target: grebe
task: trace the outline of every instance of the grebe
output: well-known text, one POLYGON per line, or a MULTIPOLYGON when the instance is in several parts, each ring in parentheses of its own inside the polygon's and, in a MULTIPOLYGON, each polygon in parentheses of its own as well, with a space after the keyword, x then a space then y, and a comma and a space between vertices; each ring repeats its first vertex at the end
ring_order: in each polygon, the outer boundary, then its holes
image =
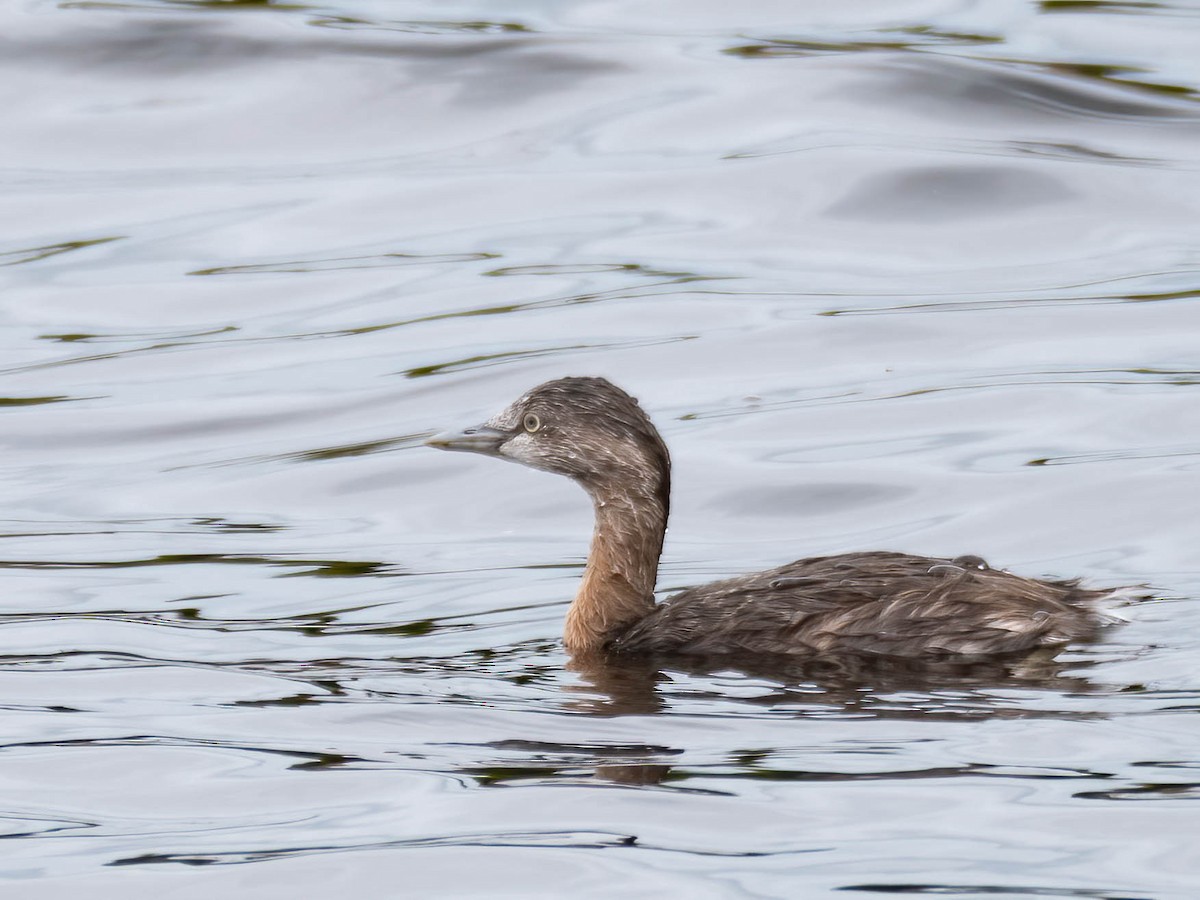
POLYGON ((1060 648, 1070 641, 1093 638, 1110 619, 1095 606, 1114 591, 1079 588, 1077 582, 1030 579, 993 569, 979 557, 932 558, 896 552, 865 552, 802 559, 769 570, 689 588, 656 605, 654 591, 669 509, 670 459, 664 441, 635 399, 602 377, 566 377, 537 386, 481 426, 429 438, 429 446, 504 458, 569 477, 585 488, 594 505, 595 525, 583 578, 565 619, 564 644, 572 654, 627 653, 783 655, 813 659, 855 655, 911 659, 974 659, 1060 648))

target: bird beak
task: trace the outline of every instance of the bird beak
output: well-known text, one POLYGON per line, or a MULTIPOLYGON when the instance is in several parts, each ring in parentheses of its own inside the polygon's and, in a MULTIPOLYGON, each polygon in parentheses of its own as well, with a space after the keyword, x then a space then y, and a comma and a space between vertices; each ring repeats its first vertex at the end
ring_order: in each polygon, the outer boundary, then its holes
POLYGON ((438 434, 426 440, 426 445, 443 450, 471 452, 492 456, 498 456, 500 446, 509 438, 509 434, 484 424, 457 431, 449 431, 438 434))

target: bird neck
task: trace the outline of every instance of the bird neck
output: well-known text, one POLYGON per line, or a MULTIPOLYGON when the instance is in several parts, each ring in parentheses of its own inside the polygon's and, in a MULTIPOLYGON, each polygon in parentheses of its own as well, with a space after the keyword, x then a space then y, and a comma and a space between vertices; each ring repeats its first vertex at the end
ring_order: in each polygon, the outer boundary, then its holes
POLYGON ((658 565, 666 529, 665 489, 655 489, 632 492, 591 492, 595 510, 595 525, 584 575, 577 594, 567 614, 564 633, 565 647, 574 654, 601 650, 620 631, 649 614, 655 607, 654 592, 658 565))

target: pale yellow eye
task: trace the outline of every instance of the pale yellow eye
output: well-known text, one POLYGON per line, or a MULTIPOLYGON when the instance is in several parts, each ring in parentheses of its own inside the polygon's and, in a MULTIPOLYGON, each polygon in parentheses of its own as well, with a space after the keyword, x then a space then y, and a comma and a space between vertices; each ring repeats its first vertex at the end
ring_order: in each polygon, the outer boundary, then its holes
POLYGON ((540 429, 541 425, 540 417, 533 413, 527 413, 524 417, 523 423, 525 430, 529 433, 535 433, 540 429))

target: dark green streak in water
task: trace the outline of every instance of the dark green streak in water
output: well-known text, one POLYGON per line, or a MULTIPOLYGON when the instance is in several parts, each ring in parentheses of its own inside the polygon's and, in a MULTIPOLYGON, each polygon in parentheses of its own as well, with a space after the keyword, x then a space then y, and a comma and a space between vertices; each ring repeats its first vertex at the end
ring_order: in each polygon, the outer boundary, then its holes
POLYGON ((417 444, 428 435, 405 435, 395 438, 382 439, 303 451, 287 454, 283 458, 298 461, 319 461, 367 455, 402 446, 409 446, 417 444))
MULTIPOLYGON (((767 59, 811 56, 815 55, 889 51, 924 52, 939 45, 971 45, 1003 43, 1003 39, 996 36, 939 32, 927 26, 896 29, 897 33, 918 36, 918 40, 889 39, 884 37, 844 41, 822 41, 791 39, 769 39, 756 43, 726 48, 723 53, 748 59, 767 59)), ((1022 66, 1104 82, 1113 85, 1192 99, 1197 96, 1196 90, 1188 86, 1141 80, 1127 76, 1145 74, 1148 70, 1137 67, 1088 63, 1046 62, 1037 60, 995 57, 991 62, 1022 66)), ((1160 6, 1153 3, 1132 3, 1110 4, 1084 0, 1046 0, 1042 4, 1043 12, 1056 12, 1098 8, 1109 10, 1132 11, 1160 6)))
POLYGON ((530 33, 534 30, 523 24, 512 22, 497 22, 481 20, 464 21, 440 20, 404 20, 400 21, 380 20, 371 20, 352 16, 338 15, 326 15, 309 20, 311 25, 336 29, 364 29, 423 34, 468 33, 486 34, 509 33, 530 33))
POLYGON ((468 262, 495 259, 499 254, 483 252, 457 254, 425 255, 398 253, 390 253, 362 256, 290 261, 271 263, 222 266, 196 270, 187 274, 194 275, 255 274, 298 273, 337 270, 373 268, 383 268, 408 265, 438 264, 449 262, 468 262))
POLYGON ((1000 36, 938 31, 929 26, 912 26, 888 30, 881 33, 910 36, 914 39, 880 37, 845 41, 825 41, 790 39, 770 39, 757 43, 728 48, 723 53, 750 59, 777 58, 859 52, 909 50, 919 50, 925 47, 940 45, 981 45, 1004 43, 1000 36))
MULTIPOLYGON (((1196 94, 1195 90, 1186 86, 1144 81, 1126 77, 1147 73, 1146 69, 1136 67, 1112 65, 1054 62, 1056 63, 1042 63, 1040 67, 1053 71, 1106 82, 1114 85, 1123 86, 1164 94, 1193 98, 1196 94)), ((1011 62, 1021 62, 1015 59, 1011 62)))
POLYGON ((395 577, 403 574, 395 565, 378 561, 360 561, 317 559, 283 559, 267 556, 228 554, 197 553, 193 554, 165 554, 145 559, 77 562, 26 560, 0 560, 0 568, 47 570, 93 569, 118 569, 197 564, 252 565, 306 569, 302 571, 285 573, 288 577, 299 575, 322 577, 395 577))
POLYGON ((828 309, 815 314, 828 317, 852 315, 882 315, 913 312, 965 312, 1017 308, 1034 308, 1048 306, 1082 305, 1132 302, 1141 303, 1200 298, 1200 289, 1193 288, 1176 291, 1118 294, 1108 294, 1074 297, 1015 298, 998 300, 988 299, 942 300, 887 306, 828 309))
MULTIPOLYGON (((437 619, 420 619, 407 622, 341 622, 340 617, 352 613, 360 613, 369 607, 353 606, 328 611, 265 619, 256 618, 232 619, 204 616, 197 607, 135 611, 111 609, 86 612, 51 610, 35 613, 0 614, 0 624, 54 620, 103 621, 133 624, 192 628, 221 633, 263 631, 288 632, 313 637, 332 635, 362 635, 398 637, 422 637, 446 631, 459 631, 474 627, 473 623, 450 623, 437 619)), ((333 694, 343 693, 335 680, 312 681, 333 694)), ((312 699, 303 702, 322 702, 323 696, 304 695, 312 699)), ((247 701, 244 705, 263 705, 269 701, 247 701)), ((274 698, 268 704, 279 705, 282 701, 274 698)))
POLYGON ((656 339, 593 344, 569 345, 522 351, 513 351, 475 356, 432 365, 412 368, 401 373, 410 378, 424 377, 451 371, 484 367, 497 364, 511 359, 534 358, 570 351, 584 351, 617 348, 650 346, 697 339, 695 335, 682 334, 660 339, 656 339))
MULTIPOLYGON (((275 0, 162 0, 163 4, 187 9, 236 10, 243 9, 254 10, 302 11, 310 7, 299 4, 280 3, 275 0)), ((159 3, 150 4, 122 3, 115 0, 75 0, 58 4, 61 9, 135 10, 144 10, 160 7, 159 3)))
POLYGON ((1040 11, 1047 13, 1072 12, 1139 12, 1145 10, 1164 9, 1164 4, 1139 0, 1042 0, 1039 4, 1040 11))
POLYGON ((78 398, 73 398, 63 395, 56 395, 54 396, 32 397, 19 398, 11 397, 0 397, 0 408, 42 405, 70 401, 78 398))
POLYGON ((481 367, 510 359, 533 358, 563 351, 588 349, 584 346, 576 345, 572 346, 549 348, 537 350, 514 351, 468 357, 448 362, 412 368, 402 372, 407 378, 425 377, 451 371, 481 367))
POLYGON ((72 241, 32 248, 4 252, 0 252, 0 266, 12 266, 42 260, 57 255, 119 240, 124 236, 113 236, 88 240, 72 241))

